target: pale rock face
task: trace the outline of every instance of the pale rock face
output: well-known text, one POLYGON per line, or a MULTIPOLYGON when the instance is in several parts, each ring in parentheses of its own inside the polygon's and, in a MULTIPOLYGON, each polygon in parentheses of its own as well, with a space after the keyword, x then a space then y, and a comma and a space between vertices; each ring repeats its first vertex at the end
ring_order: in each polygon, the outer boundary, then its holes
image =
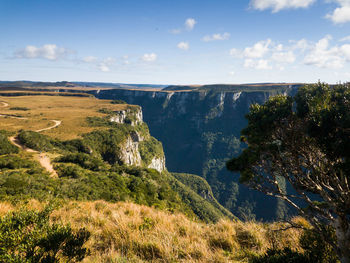
POLYGON ((119 158, 124 164, 129 165, 140 166, 141 164, 141 158, 139 150, 139 144, 138 142, 134 142, 130 135, 126 141, 124 145, 121 148, 119 158))
MULTIPOLYGON (((145 139, 142 135, 135 131, 132 131, 125 142, 121 147, 121 150, 119 156, 120 161, 126 165, 141 166, 142 164, 142 160, 140 154, 139 147, 139 143, 145 139)), ((143 121, 142 111, 140 107, 136 112, 129 109, 114 112, 114 115, 110 119, 111 122, 116 122, 122 124, 126 123, 126 119, 132 120, 131 125, 133 126, 141 124, 143 121)), ((156 169, 157 171, 161 172, 165 170, 165 157, 163 156, 161 157, 154 157, 151 162, 148 168, 156 169)))
POLYGON ((110 118, 110 122, 116 122, 121 124, 125 124, 127 119, 130 118, 128 119, 132 120, 130 124, 133 126, 141 124, 143 121, 142 111, 141 108, 140 109, 135 112, 134 112, 129 109, 119 111, 115 111, 113 116, 111 117, 110 118))
POLYGON ((164 171, 165 169, 165 158, 164 156, 159 158, 155 157, 153 158, 150 165, 147 167, 150 168, 154 169, 160 172, 164 171))

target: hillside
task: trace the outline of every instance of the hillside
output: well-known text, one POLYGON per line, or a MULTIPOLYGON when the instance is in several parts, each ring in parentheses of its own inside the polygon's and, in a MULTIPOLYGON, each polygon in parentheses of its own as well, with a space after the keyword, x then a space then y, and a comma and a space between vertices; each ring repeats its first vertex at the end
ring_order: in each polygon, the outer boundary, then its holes
MULTIPOLYGON (((51 220, 56 223, 69 223, 74 229, 85 228, 91 233, 91 238, 87 241, 86 246, 90 251, 90 255, 85 258, 82 262, 211 262, 221 263, 228 262, 246 262, 255 256, 264 254, 268 248, 282 248, 292 246, 294 250, 302 251, 300 241, 302 231, 295 229, 289 229, 285 231, 275 231, 286 226, 281 223, 267 224, 248 222, 221 220, 215 224, 206 224, 193 221, 181 214, 157 210, 143 205, 139 205, 127 202, 118 202, 113 204, 102 201, 88 202, 67 202, 60 204, 57 210, 52 213, 51 220)), ((42 209, 45 204, 31 199, 27 204, 14 206, 5 202, 0 203, 0 217, 12 210, 28 208, 33 209, 42 209)), ((302 219, 294 219, 294 222, 305 224, 302 219)))
POLYGON ((180 182, 166 170, 162 144, 150 135, 147 125, 143 122, 141 108, 118 101, 97 100, 93 97, 41 96, 32 96, 0 97, 0 119, 0 199, 13 201, 34 198, 41 200, 62 199, 84 200, 129 201, 168 210, 179 211, 193 218, 197 218, 207 222, 217 221, 224 217, 232 218, 232 214, 217 207, 215 199, 207 200, 180 182))

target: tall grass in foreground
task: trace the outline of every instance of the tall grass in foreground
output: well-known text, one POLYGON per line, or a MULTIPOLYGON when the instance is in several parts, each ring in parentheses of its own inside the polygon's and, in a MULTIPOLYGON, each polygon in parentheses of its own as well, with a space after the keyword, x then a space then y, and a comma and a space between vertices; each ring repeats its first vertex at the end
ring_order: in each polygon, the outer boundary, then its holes
MULTIPOLYGON (((70 223, 73 229, 84 227, 91 232, 91 236, 86 246, 90 251, 90 255, 82 262, 218 262, 247 262, 250 256, 262 254, 269 248, 278 248, 291 247, 297 250, 301 250, 299 242, 301 231, 294 229, 290 229, 283 231, 275 231, 284 227, 282 223, 265 224, 256 222, 246 222, 222 220, 215 224, 207 224, 192 221, 181 214, 172 214, 145 206, 122 202, 112 204, 104 201, 97 201, 93 202, 68 202, 52 213, 51 220, 55 222, 70 223)), ((0 203, 0 216, 16 208, 7 203, 0 203)), ((29 202, 26 206, 33 209, 40 209, 45 205, 34 200, 29 202)), ((299 217, 294 220, 303 221, 299 217)))

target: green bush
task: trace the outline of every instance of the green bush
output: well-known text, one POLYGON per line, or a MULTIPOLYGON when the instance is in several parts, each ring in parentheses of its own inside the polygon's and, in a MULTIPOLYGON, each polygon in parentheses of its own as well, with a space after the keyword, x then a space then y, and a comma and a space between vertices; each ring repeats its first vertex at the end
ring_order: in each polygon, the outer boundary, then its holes
MULTIPOLYGON (((307 255, 311 262, 316 263, 336 263, 340 262, 337 255, 334 251, 331 245, 325 242, 319 233, 310 229, 304 231, 301 237, 300 241, 301 247, 305 250, 305 254, 307 255)), ((335 230, 330 226, 324 226, 325 236, 327 236, 332 242, 336 242, 335 230)))
POLYGON ((151 162, 154 157, 160 157, 164 156, 163 150, 162 143, 154 138, 155 137, 151 137, 147 140, 141 141, 139 144, 139 149, 141 158, 145 166, 148 166, 151 162))
POLYGON ((65 155, 56 159, 57 162, 72 163, 78 164, 79 165, 83 168, 88 169, 93 171, 97 171, 106 170, 107 168, 105 163, 100 159, 94 157, 90 155, 83 153, 72 153, 65 155))
POLYGON ((127 104, 125 101, 121 100, 113 100, 109 103, 114 104, 127 104))
POLYGON ((58 142, 53 139, 49 137, 33 131, 26 131, 22 130, 18 135, 18 137, 19 141, 27 147, 38 151, 49 151, 53 149, 60 142, 58 142))
MULTIPOLYGON (((340 263, 337 255, 332 248, 330 244, 326 243, 322 238, 320 234, 315 231, 311 229, 306 229, 303 233, 300 240, 300 244, 304 251, 304 253, 294 251, 289 248, 285 248, 282 250, 278 249, 274 249, 268 250, 265 255, 252 258, 251 263, 311 263, 340 263)), ((326 231, 327 235, 331 241, 336 241, 335 233, 333 228, 329 226, 324 226, 323 231, 326 231)))
POLYGON ((19 151, 19 149, 17 147, 10 143, 10 142, 8 139, 8 138, 10 135, 10 133, 6 131, 2 130, 0 130, 0 155, 15 153, 18 153, 19 151))
POLYGON ((69 225, 53 224, 49 223, 49 216, 52 209, 47 206, 44 210, 39 212, 31 210, 22 209, 18 211, 10 213, 0 218, 0 262, 48 263, 61 262, 77 262, 83 260, 88 253, 87 249, 83 248, 84 243, 88 240, 90 233, 86 230, 82 228, 77 231, 73 231, 69 225))
POLYGON ((29 108, 25 107, 12 107, 8 109, 13 110, 27 111, 30 110, 29 108))
MULTIPOLYGON (((259 256, 254 258, 250 260, 250 263, 310 263, 309 258, 306 256, 300 253, 294 251, 289 248, 286 248, 282 250, 278 249, 271 249, 267 251, 265 255, 259 256)), ((317 262, 312 262, 315 263, 317 262)))
POLYGON ((29 160, 22 157, 24 156, 12 155, 8 155, 0 157, 0 170, 3 169, 12 169, 29 168, 33 168, 37 167, 37 164, 31 160, 29 160))

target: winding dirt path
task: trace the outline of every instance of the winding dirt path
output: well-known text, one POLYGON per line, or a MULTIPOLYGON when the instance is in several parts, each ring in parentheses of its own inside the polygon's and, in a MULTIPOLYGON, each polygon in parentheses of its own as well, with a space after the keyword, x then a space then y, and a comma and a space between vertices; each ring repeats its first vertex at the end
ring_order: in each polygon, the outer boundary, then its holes
POLYGON ((36 132, 40 132, 52 129, 58 127, 60 124, 61 126, 62 121, 58 120, 50 120, 53 121, 55 124, 54 125, 49 127, 37 130, 36 131, 36 132))
POLYGON ((10 105, 8 103, 4 102, 0 102, 2 105, 1 107, 8 107, 10 105))
MULTIPOLYGON (((0 117, 5 117, 17 119, 27 119, 29 118, 22 117, 18 117, 5 114, 0 114, 0 117)), ((5 108, 3 107, 8 107, 9 105, 8 103, 4 102, 0 102, 2 105, 0 105, 0 107, 5 108)))
MULTIPOLYGON (((40 164, 40 165, 48 171, 52 177, 58 177, 57 173, 54 169, 49 156, 45 153, 39 152, 33 149, 27 147, 20 142, 16 134, 15 136, 9 137, 10 142, 17 147, 27 152, 35 153, 40 164)), ((55 123, 54 125, 44 129, 36 130, 36 132, 40 132, 52 129, 57 127, 61 125, 62 121, 56 120, 50 120, 55 123)))

